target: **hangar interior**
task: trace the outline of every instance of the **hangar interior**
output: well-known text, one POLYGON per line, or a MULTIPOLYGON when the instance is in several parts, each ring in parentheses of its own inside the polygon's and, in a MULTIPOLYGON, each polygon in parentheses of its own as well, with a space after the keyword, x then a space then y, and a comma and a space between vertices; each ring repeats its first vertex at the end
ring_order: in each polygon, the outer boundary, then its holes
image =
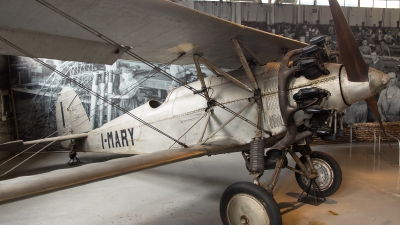
MULTIPOLYGON (((219 213, 219 200, 224 189, 236 181, 252 181, 246 170, 242 157, 239 152, 195 159, 116 177, 50 193, 1 204, 0 224, 69 224, 73 223, 90 224, 221 224, 219 213)), ((339 162, 343 173, 343 181, 340 190, 319 206, 297 202, 302 190, 295 183, 294 174, 287 170, 283 171, 274 194, 285 225, 372 224, 398 224, 400 217, 396 209, 400 207, 400 95, 390 102, 397 111, 397 115, 387 116, 384 126, 388 136, 384 136, 372 112, 361 102, 353 105, 344 112, 344 135, 333 140, 323 140, 319 137, 313 137, 312 149, 328 153, 339 162)), ((54 103, 61 88, 70 84, 51 71, 27 57, 19 56, 0 55, 0 143, 18 140, 35 140, 56 131, 54 103)), ((324 36, 332 49, 337 49, 336 35, 328 0, 301 0, 207 1, 172 0, 172 2, 246 26, 305 42, 317 36, 324 36)), ((383 63, 380 70, 393 76, 393 86, 400 90, 400 0, 339 0, 340 4, 361 51, 368 49, 362 45, 366 39, 369 50, 363 56, 366 63, 375 67, 372 48, 383 63)), ((117 94, 119 85, 124 82, 122 76, 107 77, 100 72, 128 67, 133 68, 137 80, 147 77, 152 70, 141 62, 121 59, 111 65, 44 59, 46 63, 54 66, 94 90, 117 94)), ((13 161, 0 168, 3 180, 81 166, 64 164, 69 160, 68 151, 57 145, 45 150, 28 161, 23 161, 34 153, 30 152, 22 154, 13 161)), ((135 98, 135 107, 145 103, 152 99, 163 101, 176 84, 160 73, 141 83, 135 98)), ((92 153, 78 153, 79 159, 85 164, 98 163, 128 156, 123 155, 92 153)), ((121 115, 117 110, 104 107, 101 114, 92 115, 91 127, 99 127, 121 115)), ((86 111, 90 111, 94 98, 87 92, 80 90, 79 95, 86 111)), ((187 84, 197 79, 194 64, 186 68, 184 79, 187 84)), ((11 152, 0 151, 1 165, 21 150, 11 152)), ((268 169, 260 182, 268 183, 273 171, 268 169)), ((102 107, 99 99, 94 107, 102 107)), ((170 73, 173 68, 169 67, 165 70, 170 73)), ((288 162, 294 166, 294 160, 288 162)))

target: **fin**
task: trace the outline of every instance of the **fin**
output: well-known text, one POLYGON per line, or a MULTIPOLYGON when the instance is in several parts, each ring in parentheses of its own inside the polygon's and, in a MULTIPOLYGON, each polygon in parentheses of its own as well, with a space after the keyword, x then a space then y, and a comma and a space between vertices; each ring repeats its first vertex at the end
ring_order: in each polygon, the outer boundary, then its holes
MULTIPOLYGON (((56 118, 57 122, 58 136, 74 134, 86 133, 92 130, 87 114, 77 94, 73 89, 69 87, 64 87, 60 93, 59 91, 56 107, 56 118)), ((72 140, 66 140, 61 143, 64 148, 69 148, 71 144, 72 140)))

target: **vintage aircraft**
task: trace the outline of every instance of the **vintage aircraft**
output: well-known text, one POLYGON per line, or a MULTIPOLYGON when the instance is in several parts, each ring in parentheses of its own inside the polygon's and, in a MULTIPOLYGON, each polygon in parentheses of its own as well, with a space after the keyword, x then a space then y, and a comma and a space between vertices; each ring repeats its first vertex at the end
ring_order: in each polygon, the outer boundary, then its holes
MULTIPOLYGON (((254 183, 241 182, 230 185, 221 196, 220 213, 223 224, 282 224, 280 212, 272 194, 282 168, 287 168, 295 172, 297 184, 307 193, 319 199, 333 194, 340 188, 342 175, 339 164, 329 155, 311 150, 309 137, 315 134, 329 140, 339 134, 340 112, 353 103, 365 99, 378 117, 375 94, 385 87, 389 80, 388 75, 366 66, 338 3, 334 0, 329 1, 336 28, 342 64, 331 63, 331 56, 322 38, 312 39, 311 45, 229 22, 170 2, 157 0, 127 1, 86 0, 82 1, 45 0, 29 1, 18 0, 12 1, 0 0, 0 53, 11 55, 26 55, 42 63, 37 57, 42 57, 100 63, 111 63, 120 58, 136 58, 178 82, 181 82, 149 62, 184 64, 195 63, 198 73, 199 80, 171 91, 164 102, 152 101, 130 111, 114 106, 127 113, 97 129, 92 130, 78 97, 71 88, 61 90, 57 103, 57 122, 60 136, 33 141, 17 141, 0 146, 3 150, 11 146, 64 141, 65 146, 73 150, 112 153, 130 153, 136 156, 104 162, 101 166, 86 165, 67 170, 51 172, 34 176, 1 181, 0 198, 2 202, 131 172, 207 155, 236 152, 242 152, 246 167, 254 179, 254 183), (265 169, 275 169, 269 184, 264 188, 258 183, 265 169), (203 78, 200 63, 209 68, 215 75, 203 78), (287 165, 287 155, 291 155, 296 163, 295 169, 287 165), (237 68, 228 73, 219 68, 237 68)), ((105 102, 112 104, 108 99, 99 96, 105 102)), ((83 85, 71 80, 74 85, 83 85)))

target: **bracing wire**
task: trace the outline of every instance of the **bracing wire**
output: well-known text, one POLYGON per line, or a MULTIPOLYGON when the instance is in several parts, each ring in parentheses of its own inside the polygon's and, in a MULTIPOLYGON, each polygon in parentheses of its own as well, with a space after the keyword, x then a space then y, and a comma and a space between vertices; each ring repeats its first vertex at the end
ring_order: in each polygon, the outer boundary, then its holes
MULTIPOLYGON (((35 0, 52 10, 71 21, 89 32, 110 44, 114 45, 118 49, 123 51, 134 58, 140 61, 157 71, 178 83, 183 86, 194 92, 198 91, 197 90, 166 72, 161 70, 161 69, 145 59, 129 50, 131 49, 131 47, 127 47, 120 44, 100 33, 94 29, 64 12, 47 2, 43 0, 35 0)), ((264 132, 268 134, 272 134, 271 133, 255 123, 240 115, 235 112, 217 101, 213 100, 213 104, 225 110, 246 122, 264 132)), ((198 94, 206 99, 206 97, 203 92, 198 94)))
MULTIPOLYGON (((60 136, 49 144, 39 150, 31 156, 16 166, 7 171, 1 175, 0 176, 1 177, 2 177, 20 165, 40 152, 41 152, 47 147, 59 140, 59 138, 63 137, 63 136, 67 135, 67 133, 60 136)), ((43 142, 40 139, 38 142, 32 145, 0 164, 0 168, 2 166, 13 159, 26 152, 30 149, 43 142)), ((97 115, 100 111, 100 109, 98 109, 95 114, 81 122, 81 123, 76 125, 73 129, 80 126, 81 125, 88 120, 97 115)), ((58 132, 61 129, 57 129, 57 130, 46 136, 43 136, 41 139, 50 137, 58 132)), ((173 60, 172 60, 164 65, 163 69, 164 68, 168 66, 177 60, 179 59, 177 58, 173 60)), ((153 72, 155 73, 149 74, 147 79, 157 73, 158 72, 153 72)), ((67 126, 74 122, 73 121, 71 123, 66 125, 67 126)), ((102 105, 106 104, 104 101, 102 105)), ((71 103, 71 105, 73 101, 72 99, 71 103)), ((129 92, 130 90, 126 91, 129 92)), ((75 95, 74 100, 76 97, 75 95)), ((77 118, 78 119, 82 117, 77 118)))
POLYGON ((5 39, 1 37, 0 36, 0 40, 21 52, 34 60, 44 66, 53 71, 59 75, 73 83, 79 87, 85 90, 96 97, 104 102, 109 104, 140 122, 145 125, 154 130, 160 133, 184 147, 187 147, 187 145, 177 140, 166 133, 153 126, 140 118, 136 116, 127 110, 115 104, 111 101, 95 92, 89 89, 80 83, 57 70, 53 67, 47 64, 38 58, 37 58, 19 47, 5 39))

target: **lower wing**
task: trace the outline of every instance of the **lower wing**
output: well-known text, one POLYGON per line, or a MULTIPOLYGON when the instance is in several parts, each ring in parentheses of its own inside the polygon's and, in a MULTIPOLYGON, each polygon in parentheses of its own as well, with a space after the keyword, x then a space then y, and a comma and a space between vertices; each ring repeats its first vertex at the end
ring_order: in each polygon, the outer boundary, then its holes
MULTIPOLYGON (((186 148, 173 149, 160 151, 148 154, 138 155, 125 158, 114 159, 106 162, 90 164, 69 169, 64 169, 41 174, 33 176, 27 176, 6 180, 0 182, 0 203, 47 192, 90 182, 101 179, 109 178, 120 175, 177 162, 208 155, 245 151, 250 148, 250 144, 240 144, 237 140, 225 139, 208 143, 204 145, 199 145, 186 148)), ((277 142, 282 136, 265 139, 265 146, 270 146, 277 142)))

